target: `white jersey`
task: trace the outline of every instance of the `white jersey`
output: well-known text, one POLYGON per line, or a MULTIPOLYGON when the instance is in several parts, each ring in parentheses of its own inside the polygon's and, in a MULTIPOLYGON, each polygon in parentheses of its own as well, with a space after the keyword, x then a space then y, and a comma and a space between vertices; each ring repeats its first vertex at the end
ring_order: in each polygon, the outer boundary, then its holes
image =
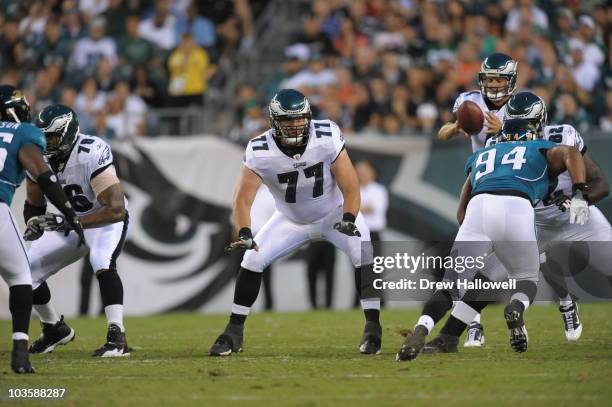
POLYGON ((98 201, 91 185, 91 179, 113 164, 113 155, 110 145, 98 137, 79 134, 69 158, 64 167, 57 175, 62 185, 63 189, 70 201, 74 209, 79 216, 88 215, 100 209, 101 205, 98 201))
MULTIPOLYGON (((563 145, 571 146, 577 148, 583 155, 586 151, 586 146, 583 139, 573 126, 564 124, 565 125, 552 125, 544 127, 543 135, 543 139, 548 140, 563 145)), ((563 212, 554 204, 546 206, 542 201, 535 207, 536 215, 536 224, 560 225, 569 222, 569 211, 563 212)), ((557 176, 557 184, 552 194, 561 191, 564 195, 572 197, 572 182, 568 170, 557 176)))
MULTIPOLYGON (((455 115, 463 101, 470 101, 476 103, 484 113, 488 112, 492 112, 503 122, 506 107, 505 103, 499 110, 490 110, 485 101, 484 97, 480 91, 473 91, 469 92, 464 92, 459 95, 456 100, 453 107, 453 112, 455 115)), ((477 134, 471 135, 472 151, 474 152, 485 147, 486 140, 487 136, 486 131, 486 126, 483 126, 483 129, 477 134)))
POLYGON ((248 143, 244 160, 244 165, 260 176, 274 198, 277 210, 294 222, 301 224, 310 224, 323 218, 343 203, 343 198, 331 170, 331 166, 345 147, 344 142, 340 129, 336 123, 328 120, 312 120, 310 126, 310 134, 306 148, 303 154, 290 157, 281 151, 273 138, 273 130, 269 130, 248 143))

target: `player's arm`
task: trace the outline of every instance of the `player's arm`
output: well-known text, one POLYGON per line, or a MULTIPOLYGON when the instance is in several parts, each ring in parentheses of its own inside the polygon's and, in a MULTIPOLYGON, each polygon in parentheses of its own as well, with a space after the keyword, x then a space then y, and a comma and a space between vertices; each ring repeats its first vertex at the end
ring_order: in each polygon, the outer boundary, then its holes
POLYGON ((573 195, 570 204, 570 223, 584 224, 588 220, 589 212, 587 199, 588 197, 586 179, 586 169, 584 160, 582 155, 575 147, 563 146, 557 146, 546 151, 546 155, 551 171, 556 175, 568 170, 573 186, 573 195))
POLYGON ((445 141, 453 137, 458 134, 460 134, 466 137, 470 137, 465 131, 460 128, 457 119, 453 122, 448 122, 443 125, 440 129, 438 133, 438 139, 445 141))
POLYGON ((350 236, 362 236, 355 225, 356 217, 360 208, 360 204, 361 200, 359 182, 355 169, 346 150, 343 149, 331 166, 331 170, 343 195, 343 216, 342 221, 335 224, 334 228, 341 232, 350 236))
POLYGON ((588 199, 589 204, 594 204, 600 201, 609 195, 609 185, 605 175, 597 163, 586 153, 583 156, 584 162, 586 169, 586 176, 588 188, 588 199))
MULTIPOLYGON (((32 144, 26 144, 20 148, 18 155, 20 161, 23 166, 36 181, 40 190, 49 200, 64 216, 70 228, 65 228, 66 232, 72 229, 76 231, 79 236, 79 246, 84 243, 83 231, 77 216, 64 193, 56 176, 49 167, 43 156, 39 146, 32 144)), ((32 198, 38 202, 31 202, 33 205, 40 204, 42 199, 35 192, 31 192, 32 198)))
POLYGON ((471 184, 469 176, 468 176, 462 188, 460 196, 458 208, 457 213, 457 220, 460 225, 462 224, 465 217, 467 207, 472 190, 471 184))
POLYGON ((91 185, 97 199, 101 206, 98 210, 90 214, 80 217, 80 220, 84 228, 92 228, 120 222, 125 220, 126 213, 124 192, 121 184, 116 174, 115 168, 111 165, 91 180, 91 185))
POLYGON ((258 190, 262 183, 262 179, 252 170, 246 166, 243 166, 238 185, 234 195, 233 210, 233 221, 235 229, 238 231, 238 240, 231 243, 226 249, 228 252, 238 248, 242 248, 258 250, 257 245, 253 239, 251 228, 251 218, 250 213, 252 205, 258 190))
POLYGON ((26 224, 31 218, 42 215, 46 213, 46 201, 43 193, 41 189, 38 184, 34 182, 29 178, 26 179, 26 199, 24 203, 24 208, 23 213, 26 224))

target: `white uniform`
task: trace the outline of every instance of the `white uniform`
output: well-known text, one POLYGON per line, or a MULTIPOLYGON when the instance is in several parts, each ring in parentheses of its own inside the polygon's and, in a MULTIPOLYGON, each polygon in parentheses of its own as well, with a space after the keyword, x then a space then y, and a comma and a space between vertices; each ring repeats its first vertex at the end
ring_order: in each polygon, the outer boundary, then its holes
MULTIPOLYGON (((462 92, 457 98, 454 104, 452 112, 456 114, 461 104, 465 101, 470 101, 476 103, 484 113, 488 112, 492 112, 503 122, 506 107, 505 103, 499 110, 490 110, 485 101, 484 97, 480 91, 473 91, 471 92, 462 92)), ((477 134, 471 136, 472 150, 474 152, 485 147, 487 137, 486 130, 486 126, 483 126, 483 129, 477 134)))
POLYGON ((355 267, 372 263, 369 231, 361 214, 357 215, 356 224, 362 234, 361 238, 347 236, 333 229, 333 225, 341 220, 343 213, 342 207, 343 198, 331 170, 331 166, 344 148, 344 142, 340 129, 334 122, 327 120, 312 120, 310 126, 310 134, 306 148, 303 154, 290 157, 281 151, 273 138, 273 129, 250 141, 246 149, 244 165, 260 176, 274 198, 276 210, 272 217, 254 237, 260 250, 248 250, 245 254, 241 266, 246 269, 259 272, 277 259, 290 253, 311 240, 324 239, 329 241, 349 256, 355 267), (364 250, 362 254, 362 242, 365 243, 364 250))
POLYGON ((16 285, 30 285, 32 282, 26 248, 15 220, 8 205, 4 202, 0 202, 0 257, 3 261, 0 262, 0 275, 5 281, 9 287, 16 285))
MULTIPOLYGON (((94 271, 116 268, 116 261, 122 249, 127 234, 128 220, 127 214, 124 221, 96 228, 89 228, 84 230, 87 247, 77 248, 77 235, 72 231, 66 238, 63 232, 45 232, 42 237, 33 242, 28 252, 31 266, 33 285, 34 290, 43 282, 58 271, 81 258, 89 251, 89 259, 94 271)), ((101 205, 97 200, 91 185, 91 179, 113 164, 113 156, 110 146, 104 141, 97 137, 79 134, 73 150, 62 171, 57 174, 65 192, 77 214, 81 216, 93 213, 100 209, 101 205)))

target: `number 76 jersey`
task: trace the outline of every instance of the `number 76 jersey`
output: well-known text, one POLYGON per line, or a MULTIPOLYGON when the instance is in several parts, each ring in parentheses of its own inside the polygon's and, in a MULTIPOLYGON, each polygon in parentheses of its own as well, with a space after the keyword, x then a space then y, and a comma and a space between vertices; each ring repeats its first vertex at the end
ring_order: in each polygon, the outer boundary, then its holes
POLYGON ((476 152, 469 157, 466 166, 466 171, 470 178, 472 189, 472 195, 484 193, 521 196, 530 200, 533 206, 548 195, 550 183, 546 151, 556 146, 554 142, 542 140, 534 141, 517 141, 501 142, 476 152))
POLYGON ((340 130, 336 123, 328 120, 311 120, 310 131, 307 144, 303 154, 290 157, 281 150, 274 139, 273 130, 268 131, 250 141, 247 146, 244 161, 244 165, 256 173, 263 181, 273 196, 277 210, 294 222, 301 224, 310 224, 322 219, 343 203, 343 198, 331 170, 331 166, 345 147, 343 138, 340 130))
POLYGON ((79 216, 88 215, 100 209, 101 205, 98 201, 90 181, 113 164, 113 155, 110 145, 98 137, 85 135, 79 133, 73 149, 63 169, 57 173, 59 179, 65 193, 73 207, 79 216))

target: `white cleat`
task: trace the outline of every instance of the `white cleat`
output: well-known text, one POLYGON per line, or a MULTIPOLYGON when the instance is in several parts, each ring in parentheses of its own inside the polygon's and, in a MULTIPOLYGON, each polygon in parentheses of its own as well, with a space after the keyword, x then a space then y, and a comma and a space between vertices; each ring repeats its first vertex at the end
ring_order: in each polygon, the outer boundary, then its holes
POLYGON ((559 307, 559 311, 561 312, 564 323, 565 334, 566 340, 570 342, 574 342, 578 340, 581 336, 583 327, 579 317, 577 302, 573 301, 570 305, 564 307, 562 306, 559 307))
POLYGON ((485 343, 484 330, 482 325, 473 321, 468 327, 467 332, 467 336, 463 346, 466 347, 482 347, 485 343))

